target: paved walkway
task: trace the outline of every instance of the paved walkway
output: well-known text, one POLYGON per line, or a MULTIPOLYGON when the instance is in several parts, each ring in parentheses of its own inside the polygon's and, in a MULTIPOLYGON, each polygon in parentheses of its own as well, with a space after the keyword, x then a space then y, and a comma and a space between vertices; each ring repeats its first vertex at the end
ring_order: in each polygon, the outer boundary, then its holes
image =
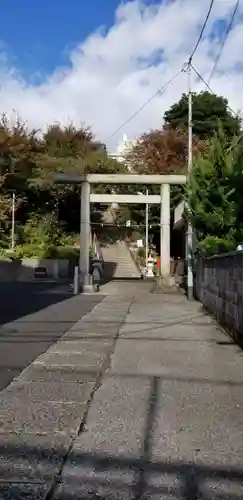
POLYGON ((0 498, 17 499, 75 500, 202 499, 239 500, 243 498, 243 399, 242 395, 243 377, 243 357, 241 352, 201 309, 197 303, 188 303, 184 297, 173 295, 150 295, 144 290, 132 297, 125 294, 124 287, 118 284, 117 293, 106 297, 75 325, 54 345, 21 374, 9 387, 0 393, 0 498))
POLYGON ((77 297, 72 296, 67 286, 65 288, 49 283, 10 283, 4 284, 0 283, 0 391, 3 389, 31 363, 41 354, 42 354, 79 320, 85 314, 92 310, 95 305, 102 300, 102 295, 95 294, 87 296, 77 297))

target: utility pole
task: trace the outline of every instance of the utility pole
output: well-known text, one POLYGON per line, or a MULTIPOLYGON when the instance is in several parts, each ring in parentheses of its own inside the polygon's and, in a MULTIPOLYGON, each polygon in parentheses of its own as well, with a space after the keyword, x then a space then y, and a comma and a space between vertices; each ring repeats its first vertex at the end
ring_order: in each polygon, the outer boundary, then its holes
POLYGON ((12 234, 11 249, 14 250, 15 244, 15 194, 13 191, 12 198, 12 230, 11 232, 12 234))
MULTIPOLYGON (((193 301, 193 277, 192 260, 193 254, 192 256, 193 238, 193 229, 191 224, 188 219, 187 238, 186 252, 187 254, 187 296, 189 301, 193 301)), ((189 60, 187 71, 188 75, 188 178, 189 178, 192 166, 192 103, 191 80, 191 65, 189 60)), ((190 211, 190 206, 187 206, 188 210, 190 211)))
MULTIPOLYGON (((147 202, 146 203, 146 212, 145 229, 146 233, 145 234, 145 259, 146 271, 147 273, 148 263, 148 233, 149 213, 149 206, 147 202)), ((148 196, 148 188, 146 191, 146 196, 148 196)))

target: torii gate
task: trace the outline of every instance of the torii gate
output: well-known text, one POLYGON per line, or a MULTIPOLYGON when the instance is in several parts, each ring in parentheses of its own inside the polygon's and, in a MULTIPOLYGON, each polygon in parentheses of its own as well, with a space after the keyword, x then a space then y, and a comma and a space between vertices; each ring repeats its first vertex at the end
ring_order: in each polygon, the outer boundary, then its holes
POLYGON ((90 202, 103 202, 110 203, 114 202, 137 203, 160 203, 160 243, 161 253, 160 266, 161 275, 166 282, 170 275, 170 185, 181 185, 185 184, 187 179, 185 175, 150 175, 128 174, 88 174, 83 176, 69 177, 63 174, 59 174, 54 178, 57 183, 81 185, 81 200, 80 249, 80 269, 81 281, 84 291, 89 285, 89 256, 90 234, 90 202), (127 185, 131 184, 142 185, 160 185, 160 195, 120 195, 92 194, 90 191, 90 184, 114 184, 127 185))

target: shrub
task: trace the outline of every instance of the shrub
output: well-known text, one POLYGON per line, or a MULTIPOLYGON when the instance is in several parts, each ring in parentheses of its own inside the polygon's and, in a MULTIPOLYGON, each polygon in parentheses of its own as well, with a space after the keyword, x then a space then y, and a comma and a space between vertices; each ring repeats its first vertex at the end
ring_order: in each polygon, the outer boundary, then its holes
POLYGON ((137 257, 141 259, 144 259, 145 257, 146 251, 144 247, 139 247, 137 250, 137 257))
POLYGON ((211 256, 236 250, 234 242, 234 240, 230 240, 225 238, 220 238, 216 236, 211 236, 209 235, 203 240, 198 244, 198 248, 201 254, 205 256, 211 256))
POLYGON ((203 153, 195 158, 189 178, 187 189, 187 200, 190 210, 185 211, 191 222, 193 227, 197 234, 198 244, 198 250, 204 255, 211 255, 228 252, 236 249, 237 242, 242 243, 243 224, 242 193, 243 182, 242 161, 243 157, 239 142, 234 139, 229 143, 228 138, 223 134, 221 127, 219 130, 209 142, 207 149, 203 153))
POLYGON ((80 253, 79 248, 75 248, 70 246, 54 246, 54 245, 47 248, 45 254, 45 258, 48 259, 62 259, 73 260, 78 258, 80 253))
POLYGON ((14 257, 18 259, 30 258, 45 259, 66 259, 70 260, 75 259, 79 256, 79 249, 72 247, 63 247, 59 246, 51 245, 44 247, 38 246, 34 244, 26 244, 21 246, 16 246, 14 253, 14 257))
POLYGON ((43 258, 44 254, 44 248, 35 244, 31 243, 27 244, 21 245, 16 246, 14 250, 14 257, 17 259, 32 258, 36 258, 40 259, 43 258))
POLYGON ((2 248, 0 248, 0 260, 11 260, 10 255, 8 255, 8 252, 7 254, 6 249, 2 248))

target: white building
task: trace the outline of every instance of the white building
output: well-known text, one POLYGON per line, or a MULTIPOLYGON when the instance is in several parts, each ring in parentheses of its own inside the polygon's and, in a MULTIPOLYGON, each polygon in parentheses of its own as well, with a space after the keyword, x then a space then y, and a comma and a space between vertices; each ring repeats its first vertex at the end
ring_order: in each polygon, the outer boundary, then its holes
MULTIPOLYGON (((137 140, 128 140, 127 135, 123 133, 122 139, 119 141, 118 145, 117 150, 115 153, 111 154, 111 157, 115 159, 119 162, 124 162, 126 159, 126 155, 132 148, 137 142, 137 140)), ((116 209, 118 208, 118 204, 113 202, 112 207, 112 208, 116 209)), ((131 170, 128 165, 127 163, 127 167, 129 171, 131 170)), ((115 191, 113 188, 112 192, 114 193, 115 191)))
POLYGON ((125 134, 123 134, 122 138, 119 142, 118 144, 117 151, 111 155, 113 158, 120 162, 122 162, 126 159, 126 155, 133 147, 137 142, 137 140, 128 140, 127 135, 125 134))

